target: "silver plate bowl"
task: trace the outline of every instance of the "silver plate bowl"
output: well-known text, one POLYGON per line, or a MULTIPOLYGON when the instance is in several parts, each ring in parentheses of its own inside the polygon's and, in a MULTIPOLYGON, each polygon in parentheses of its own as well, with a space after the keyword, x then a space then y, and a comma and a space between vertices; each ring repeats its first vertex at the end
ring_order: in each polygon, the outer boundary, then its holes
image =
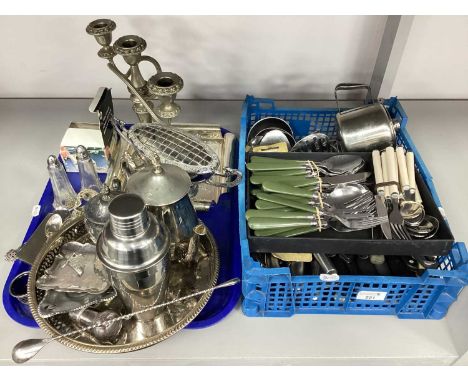
MULTIPOLYGON (((104 354, 124 353, 139 350, 157 344, 178 332, 194 320, 208 302, 212 292, 207 292, 203 294, 181 302, 168 305, 161 313, 157 333, 150 337, 142 339, 135 331, 135 326, 133 320, 124 321, 124 327, 118 339, 108 343, 98 343, 88 332, 58 339, 57 341, 68 347, 81 351, 104 354)), ((48 239, 38 254, 30 272, 28 287, 28 301, 33 317, 48 336, 56 336, 79 329, 70 319, 68 314, 61 314, 48 318, 40 318, 38 311, 38 304, 44 296, 44 291, 36 289, 36 281, 53 263, 55 257, 59 252, 60 246, 69 241, 77 241, 83 243, 92 242, 84 224, 84 216, 81 214, 65 222, 59 231, 48 239)), ((208 230, 206 235, 201 237, 201 248, 195 261, 192 265, 172 259, 169 274, 169 283, 165 302, 202 290, 214 287, 217 281, 219 270, 219 256, 215 241, 211 233, 208 230)), ((104 306, 96 307, 102 309, 109 307, 123 314, 123 307, 118 297, 104 306)))

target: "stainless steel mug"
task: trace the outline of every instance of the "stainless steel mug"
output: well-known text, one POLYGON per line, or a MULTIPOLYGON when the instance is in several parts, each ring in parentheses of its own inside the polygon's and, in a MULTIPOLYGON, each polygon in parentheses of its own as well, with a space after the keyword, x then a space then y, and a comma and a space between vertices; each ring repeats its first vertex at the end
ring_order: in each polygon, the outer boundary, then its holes
POLYGON ((396 131, 400 126, 399 122, 392 119, 388 111, 384 105, 378 102, 374 102, 352 109, 341 111, 338 99, 338 91, 345 91, 361 89, 367 89, 367 98, 371 98, 371 89, 369 85, 346 83, 340 83, 335 88, 335 98, 338 110, 336 117, 338 125, 338 134, 344 151, 365 152, 369 152, 375 149, 382 149, 386 147, 395 145, 396 135, 396 131))

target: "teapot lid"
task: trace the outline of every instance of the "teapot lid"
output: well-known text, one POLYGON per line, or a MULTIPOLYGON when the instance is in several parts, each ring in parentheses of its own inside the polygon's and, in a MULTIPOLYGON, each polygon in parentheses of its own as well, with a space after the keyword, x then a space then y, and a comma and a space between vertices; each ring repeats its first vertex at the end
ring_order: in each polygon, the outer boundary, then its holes
POLYGON ((154 206, 163 206, 172 204, 180 200, 189 193, 191 185, 191 180, 187 172, 177 166, 169 164, 161 164, 158 166, 152 166, 150 165, 131 175, 128 179, 126 187, 127 192, 139 195, 147 205, 154 206))

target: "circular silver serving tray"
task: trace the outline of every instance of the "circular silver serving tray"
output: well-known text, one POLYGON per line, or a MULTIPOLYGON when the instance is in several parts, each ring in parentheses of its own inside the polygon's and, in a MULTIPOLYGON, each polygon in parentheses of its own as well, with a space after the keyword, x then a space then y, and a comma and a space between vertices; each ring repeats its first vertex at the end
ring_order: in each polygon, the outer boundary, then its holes
MULTIPOLYGON (((59 338, 57 341, 70 348, 87 352, 106 354, 121 353, 134 351, 151 346, 166 339, 185 327, 196 317, 208 302, 212 292, 208 292, 193 298, 169 305, 162 309, 158 326, 157 334, 144 339, 132 340, 132 338, 142 338, 131 330, 136 330, 132 319, 123 322, 124 326, 120 337, 111 343, 100 344, 87 332, 68 337, 59 338)), ((40 318, 38 311, 38 304, 44 296, 44 291, 36 289, 36 281, 52 264, 62 244, 71 241, 77 241, 82 243, 91 242, 90 237, 85 227, 83 214, 79 211, 74 217, 66 221, 60 230, 48 239, 39 252, 30 272, 28 284, 28 302, 35 320, 48 336, 56 336, 79 329, 69 318, 68 314, 61 314, 47 318, 40 318)), ((195 263, 191 265, 172 259, 169 274, 169 283, 165 301, 169 301, 215 286, 217 281, 219 269, 219 254, 212 234, 207 229, 207 235, 200 237, 201 248, 195 263)), ((116 299, 99 308, 104 309, 109 306, 123 314, 123 306, 117 296, 116 299)))

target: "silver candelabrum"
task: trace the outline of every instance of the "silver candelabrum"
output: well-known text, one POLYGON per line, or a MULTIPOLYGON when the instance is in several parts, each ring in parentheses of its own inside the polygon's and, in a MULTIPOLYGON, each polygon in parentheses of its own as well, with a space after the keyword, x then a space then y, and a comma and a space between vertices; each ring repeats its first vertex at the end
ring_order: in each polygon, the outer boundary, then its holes
POLYGON ((172 119, 178 115, 181 109, 175 101, 176 95, 183 87, 183 79, 175 73, 162 71, 161 67, 157 60, 150 56, 142 55, 147 45, 144 39, 135 35, 126 35, 119 38, 112 45, 112 33, 116 28, 116 23, 109 19, 98 19, 91 22, 87 27, 86 32, 94 37, 101 47, 98 52, 98 56, 109 61, 107 67, 123 81, 129 90, 133 109, 141 122, 157 122, 169 125, 172 119), (144 61, 150 62, 154 66, 156 73, 146 81, 142 75, 138 64, 144 61), (130 67, 125 74, 116 65, 113 58, 119 54, 130 67), (155 108, 153 101, 158 99, 159 103, 155 108))

